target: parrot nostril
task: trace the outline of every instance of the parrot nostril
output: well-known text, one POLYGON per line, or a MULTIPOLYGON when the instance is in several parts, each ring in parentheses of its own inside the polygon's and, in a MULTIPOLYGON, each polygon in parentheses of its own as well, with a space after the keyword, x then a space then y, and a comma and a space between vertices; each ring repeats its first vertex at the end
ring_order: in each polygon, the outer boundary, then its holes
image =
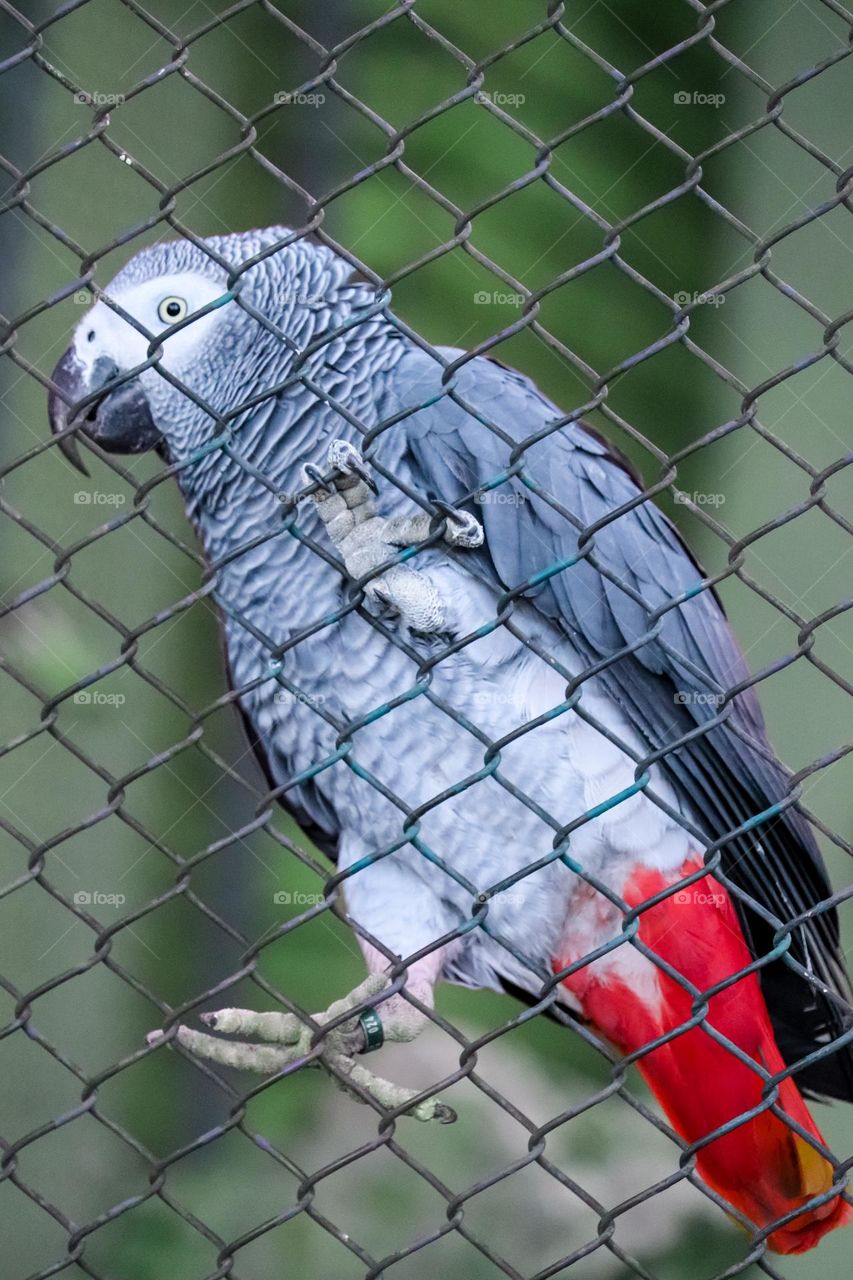
POLYGON ((91 343, 95 340, 95 330, 90 330, 87 335, 87 341, 91 343))

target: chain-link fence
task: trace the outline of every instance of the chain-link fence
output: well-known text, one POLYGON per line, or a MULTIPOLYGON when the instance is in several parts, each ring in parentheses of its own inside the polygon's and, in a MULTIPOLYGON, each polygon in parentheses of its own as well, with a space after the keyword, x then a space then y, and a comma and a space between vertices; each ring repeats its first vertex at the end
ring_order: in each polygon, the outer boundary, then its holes
MULTIPOLYGON (((642 1090, 633 1063, 697 1025, 729 1053, 744 1054, 708 1021, 709 1002, 733 977, 696 987, 645 943, 643 916, 713 872, 734 899, 771 922, 754 971, 779 961, 803 973, 798 930, 828 922, 850 888, 771 917, 724 860, 732 848, 742 863, 794 812, 817 833, 836 884, 845 884, 849 809, 843 700, 851 692, 843 556, 849 555, 846 300, 851 182, 844 106, 853 15, 832 0, 791 5, 626 5, 394 3, 189 5, 74 0, 27 14, 2 0, 0 157, 7 183, 0 234, 8 290, 3 331, 2 784, 5 1104, 2 1195, 4 1274, 23 1277, 426 1276, 818 1275, 843 1265, 844 1232, 827 1237, 817 1255, 781 1261, 766 1247, 778 1221, 746 1234, 726 1222, 732 1203, 696 1169, 709 1139, 682 1138, 642 1090), (308 612, 285 639, 259 633, 256 612, 228 607, 233 688, 221 666, 216 605, 225 568, 274 544, 341 567, 338 551, 309 527, 327 475, 289 493, 239 435, 248 409, 275 395, 329 415, 358 440, 386 503, 392 492, 435 518, 413 562, 439 544, 449 513, 382 456, 397 427, 436 404, 469 414, 506 447, 507 462, 463 498, 478 516, 534 495, 571 526, 575 553, 507 583, 476 632, 424 649, 347 579, 335 611, 308 612), (307 350, 240 295, 252 263, 219 260, 231 300, 295 355, 287 376, 238 395, 188 462, 125 461, 79 437, 90 476, 72 474, 46 423, 50 372, 97 292, 140 246, 181 237, 216 258, 203 236, 286 221, 294 230, 260 247, 260 263, 307 239, 333 249, 367 284, 357 322, 332 323, 307 350), (399 991, 408 972, 348 901, 347 885, 407 845, 470 899, 470 911, 407 957, 410 962, 481 933, 539 987, 500 995, 441 988, 417 1046, 386 1047, 381 1069, 458 1112, 455 1126, 418 1125, 346 1077, 362 1106, 311 1067, 325 1046, 315 1022, 307 1051, 263 1082, 200 1059, 175 1032, 225 1004, 308 1013, 326 1007, 364 977, 353 934, 383 954, 399 991), (649 790, 654 769, 725 722, 744 684, 759 686, 772 738, 791 768, 784 796, 697 839, 708 852, 683 880, 627 903, 575 853, 586 827, 649 790), (679 719, 643 748, 615 737, 583 697, 588 683, 660 638, 668 613, 698 592, 720 591, 755 675, 707 694, 696 728, 679 719), (565 986, 596 957, 634 948, 679 983, 688 1000, 680 1025, 624 1056, 565 1006, 565 986), (570 715, 621 745, 635 764, 632 785, 555 815, 501 763, 528 734, 570 715), (524 610, 529 593, 589 561, 642 611, 638 633, 574 671, 531 636, 524 610), (501 897, 532 913, 524 885, 557 866, 618 907, 620 929, 598 948, 545 969, 493 922, 501 897), (441 687, 441 667, 496 633, 547 659, 561 691, 539 712, 520 717, 509 702, 488 733, 441 687), (475 882, 459 869, 458 848, 432 848, 422 824, 447 802, 468 804, 481 823, 484 783, 537 815, 551 846, 501 877, 475 882), (305 784, 346 769, 398 810, 399 838, 336 870, 286 815, 305 784), (438 384, 404 408, 376 414, 326 383, 309 356, 335 363, 342 333, 377 320, 438 368, 438 384), (582 419, 599 427, 643 472, 644 488, 592 517, 538 487, 529 466, 539 444, 582 419), (670 509, 707 566, 707 577, 654 601, 597 553, 597 541, 648 498, 670 509), (357 716, 341 713, 337 687, 299 683, 299 654, 353 617, 403 655, 414 677, 357 716), (479 753, 476 771, 427 778, 417 804, 359 756, 368 731, 416 702, 479 753), (278 504, 275 521, 251 521, 219 561, 202 552, 182 513, 174 478, 222 453, 278 504), (294 776, 273 762, 264 781, 233 715, 260 682, 235 666, 241 628, 264 656, 279 715, 315 714, 335 743, 294 776), (565 415, 510 437, 493 402, 471 403, 464 372, 481 355, 531 373, 565 415)), ((853 1128, 842 1106, 818 1110, 834 1158, 830 1177, 805 1198, 825 1209, 845 1186, 853 1128)), ((781 1116, 789 1072, 763 1062, 758 1114, 781 1116)), ((145 331, 145 353, 123 380, 161 363, 162 343, 145 331)), ((808 1068, 845 1051, 849 1030, 815 1047, 808 1068)), ((415 758, 418 744, 389 729, 388 755, 415 758)), ((168 375, 188 399, 209 410, 196 389, 168 375)), ((322 824, 301 823, 323 849, 322 824)))

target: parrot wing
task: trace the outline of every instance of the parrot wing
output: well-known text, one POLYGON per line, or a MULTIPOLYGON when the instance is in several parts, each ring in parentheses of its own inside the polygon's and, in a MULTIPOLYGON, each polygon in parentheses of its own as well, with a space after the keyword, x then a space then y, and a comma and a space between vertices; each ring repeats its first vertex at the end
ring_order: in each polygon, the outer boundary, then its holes
MULTIPOLYGON (((790 790, 786 772, 772 753, 755 691, 749 686, 721 702, 719 696, 749 680, 749 671, 716 595, 670 521, 644 494, 628 465, 594 434, 577 423, 553 427, 564 418, 527 378, 488 359, 476 358, 458 368, 453 384, 460 403, 441 394, 441 366, 420 351, 399 364, 387 407, 423 406, 403 419, 408 464, 422 490, 477 512, 486 533, 484 549, 469 554, 474 572, 504 591, 529 583, 525 596, 544 616, 562 627, 591 664, 627 650, 603 668, 598 679, 654 752, 688 736, 661 758, 661 765, 710 842, 745 827, 722 847, 721 871, 751 901, 737 905, 753 951, 760 956, 772 950, 776 920, 785 925, 831 896, 827 874, 810 826, 792 805, 782 806, 790 790)), ((790 933, 790 952, 761 969, 762 984, 785 1061, 794 1062, 850 1029, 849 990, 839 950, 837 917, 831 908, 803 919, 790 933)), ((802 1086, 823 1094, 853 1099, 853 1057, 848 1046, 797 1073, 802 1086)), ((442 350, 452 360, 463 353, 442 350)))

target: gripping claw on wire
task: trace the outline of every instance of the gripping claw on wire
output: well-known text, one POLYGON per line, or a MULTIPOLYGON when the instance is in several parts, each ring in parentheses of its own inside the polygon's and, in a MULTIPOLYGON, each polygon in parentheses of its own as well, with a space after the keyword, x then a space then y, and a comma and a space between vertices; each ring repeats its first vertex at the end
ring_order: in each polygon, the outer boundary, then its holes
POLYGON ((474 516, 448 503, 434 494, 430 494, 429 498, 432 504, 444 516, 447 523, 444 534, 444 541, 450 545, 466 548, 474 548, 482 545, 484 538, 483 527, 474 516))
POLYGON ((346 476, 353 474, 359 478, 370 490, 374 495, 378 494, 378 487, 360 452, 348 442, 343 440, 334 440, 329 448, 328 455, 329 464, 337 471, 346 476))
POLYGON ((331 479, 324 475, 318 467, 312 463, 306 463, 303 468, 303 472, 309 481, 316 483, 322 486, 330 495, 335 493, 335 488, 331 479))
MULTIPOLYGON (((327 459, 333 478, 333 492, 324 489, 326 479, 310 463, 303 468, 309 479, 317 479, 320 485, 310 496, 332 542, 341 553, 347 575, 363 588, 366 607, 381 615, 398 615, 416 636, 439 636, 447 627, 443 600, 432 575, 401 561, 396 551, 434 540, 437 530, 434 526, 436 518, 423 509, 410 514, 385 517, 377 513, 374 497, 377 487, 357 448, 347 440, 335 439, 328 446, 327 459)), ((441 500, 434 500, 443 518, 442 541, 450 547, 473 548, 482 545, 485 532, 476 517, 441 500)))
MULTIPOLYGON (((373 973, 349 994, 309 1020, 292 1013, 262 1012, 233 1008, 200 1014, 200 1021, 221 1035, 216 1037, 183 1025, 176 1027, 174 1040, 193 1055, 222 1065, 273 1075, 294 1064, 324 1068, 342 1090, 363 1103, 367 1094, 385 1109, 397 1111, 421 1121, 435 1120, 446 1125, 456 1120, 456 1111, 434 1096, 416 1102, 419 1090, 396 1084, 366 1069, 357 1058, 377 1045, 378 1031, 366 1035, 364 1023, 367 1015, 368 1025, 380 1021, 384 1040, 395 1042, 411 1042, 419 1035, 427 1019, 401 995, 392 995, 380 1005, 379 1013, 371 1006, 365 1010, 365 1001, 376 998, 390 983, 387 975, 373 973), (224 1039, 219 1036, 253 1036, 254 1040, 224 1039), (330 1022, 337 1024, 320 1035, 318 1030, 330 1022)), ((168 1038, 163 1031, 150 1032, 146 1041, 152 1048, 163 1044, 168 1038)))

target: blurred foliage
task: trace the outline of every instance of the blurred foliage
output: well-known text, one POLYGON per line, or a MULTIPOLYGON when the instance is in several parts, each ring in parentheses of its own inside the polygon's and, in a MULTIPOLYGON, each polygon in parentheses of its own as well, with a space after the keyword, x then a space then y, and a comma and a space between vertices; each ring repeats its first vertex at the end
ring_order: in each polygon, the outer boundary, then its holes
MULTIPOLYGON (((151 26, 115 0, 90 0, 45 30, 42 54, 88 93, 131 95, 112 113, 108 134, 126 161, 85 136, 92 110, 27 59, 0 77, 0 151, 22 170, 61 152, 62 162, 38 169, 28 196, 44 223, 18 212, 0 218, 6 313, 21 314, 79 277, 79 260, 44 225, 53 224, 96 260, 99 285, 162 226, 128 236, 155 215, 160 197, 139 170, 179 190, 176 215, 200 234, 310 219, 308 198, 324 205, 326 230, 393 286, 395 311, 432 342, 468 348, 492 340, 520 316, 512 280, 539 290, 602 250, 606 227, 631 220, 618 234, 621 260, 666 295, 700 292, 748 265, 753 250, 736 229, 691 193, 634 217, 684 181, 684 163, 622 111, 572 130, 613 99, 615 77, 551 31, 521 40, 546 14, 536 0, 422 0, 416 13, 442 40, 401 19, 341 55, 334 75, 388 127, 315 83, 322 59, 259 3, 216 25, 228 4, 151 0, 147 10, 181 37, 208 27, 190 46, 185 69, 211 91, 207 97, 179 70, 156 78, 173 51, 151 26), (483 102, 440 106, 466 85, 466 65, 518 44, 488 65, 482 89, 519 127, 510 131, 483 102), (284 105, 262 118, 252 150, 241 148, 239 119, 301 86, 325 99, 318 105, 284 105), (380 165, 396 130, 405 140, 404 162, 459 212, 438 205, 392 164, 380 165), (461 247, 436 254, 461 228, 504 275, 498 279, 461 247), (553 141, 548 184, 536 177, 536 136, 553 141)), ((102 926, 128 920, 109 940, 109 966, 93 962, 93 932, 32 881, 0 901, 1 969, 19 992, 32 992, 32 1025, 99 1084, 98 1110, 162 1160, 226 1120, 236 1102, 169 1050, 109 1073, 163 1017, 145 990, 172 1007, 197 998, 239 968, 242 948, 197 906, 202 901, 254 942, 297 913, 322 882, 266 832, 227 838, 251 822, 259 776, 228 707, 204 720, 204 742, 230 765, 233 777, 199 752, 186 708, 209 708, 226 689, 215 615, 206 598, 148 630, 145 622, 199 587, 199 562, 138 519, 92 542, 91 531, 130 512, 134 486, 97 462, 83 485, 52 448, 7 476, 0 577, 4 603, 32 593, 0 627, 4 657, 33 687, 2 674, 3 741, 23 741, 0 761, 0 815, 17 833, 1 847, 4 883, 25 875, 28 849, 47 844, 42 881, 66 893, 123 894, 125 902, 87 907, 102 926), (61 704, 55 737, 37 733, 43 701, 120 658, 122 636, 136 635, 135 658, 92 686, 101 698, 61 704), (159 768, 127 783, 123 810, 67 838, 62 836, 107 805, 107 787, 84 757, 122 778, 166 751, 159 768), (58 550, 79 545, 68 572, 54 569, 58 550)), ((303 1177, 375 1138, 375 1117, 337 1095, 324 1078, 304 1072, 257 1094, 234 1119, 287 1154, 285 1164, 238 1130, 170 1164, 165 1194, 230 1241, 294 1209, 303 1177)), ((218 1275, 215 1246, 150 1192, 147 1160, 84 1114, 26 1145, 16 1160, 21 1179, 82 1224, 126 1198, 143 1199, 88 1238, 85 1256, 96 1274, 130 1280, 218 1275)), ((381 1149, 320 1181, 305 1211, 240 1247, 234 1273, 247 1280, 281 1274, 358 1277, 364 1265, 322 1225, 324 1216, 380 1257, 442 1223, 445 1202, 397 1158, 381 1149)), ((660 466, 641 439, 672 453, 739 413, 739 397, 679 344, 609 380, 608 408, 634 430, 598 415, 593 420, 654 479, 660 466)), ((609 259, 546 294, 539 319, 557 341, 601 375, 671 329, 671 310, 609 259)), ((764 112, 763 97, 701 43, 637 80, 630 106, 694 156, 764 112), (678 104, 682 93, 724 93, 724 107, 678 104)), ((528 1275, 596 1236, 596 1216, 536 1166, 475 1197, 465 1208, 470 1228, 528 1275)), ((614 1098, 551 1133, 547 1158, 611 1205, 625 1200, 675 1168, 674 1149, 614 1098)), ((583 1100, 608 1079, 597 1057, 561 1029, 537 1018, 481 1051, 477 1070, 540 1124, 583 1100)), ((767 129, 710 158, 702 180, 715 198, 762 235, 792 220, 832 186, 818 164, 767 129)), ((820 343, 819 327, 759 278, 693 318, 690 335, 750 387, 820 343)), ((725 525, 739 535, 806 497, 806 477, 769 443, 741 431, 689 458, 678 472, 683 490, 724 495, 725 525)), ((742 1255, 742 1238, 683 1186, 621 1217, 616 1238, 662 1280, 713 1274, 742 1255)), ((456 1192, 526 1154, 528 1133, 464 1081, 451 1092, 461 1121, 435 1134, 401 1123, 398 1138, 456 1192)), ((751 573, 809 617, 842 595, 841 533, 817 512, 767 537, 746 556, 751 573)), ((263 949, 260 972, 302 1007, 321 1009, 362 975, 355 939, 327 912, 263 949)), ((778 82, 839 44, 844 31, 812 0, 783 15, 763 0, 719 13, 719 34, 778 82)), ((578 6, 569 28, 604 63, 629 72, 693 32, 696 14, 680 0, 578 6)), ((794 766, 813 760, 841 740, 843 723, 832 684, 802 661, 762 686, 774 739, 794 766)), ((80 1084, 32 1038, 19 1033, 4 1041, 0 1096, 5 1140, 14 1141, 79 1104, 80 1084)), ((821 466, 839 454, 846 429, 839 370, 819 366, 764 397, 762 420, 795 450, 821 466)), ((850 233, 839 212, 778 245, 779 271, 833 314, 844 310, 850 233)), ((7 1181, 0 1185, 0 1254, 9 1277, 26 1277, 63 1255, 65 1232, 7 1181)), ((527 331, 500 342, 499 359, 529 372, 566 412, 591 398, 577 364, 527 331)), ((8 360, 2 361, 2 459, 23 455, 46 435, 44 391, 8 360)), ((724 595, 756 670, 796 646, 796 628, 744 587, 726 584, 724 595)), ((279 10, 322 45, 336 44, 388 10, 374 0, 279 0, 279 10)), ((15 349, 48 375, 81 311, 72 297, 21 324, 15 349)), ((393 1269, 402 1280, 445 1274, 485 1280, 498 1271, 453 1234, 393 1269)), ((845 123, 825 110, 838 78, 834 70, 795 95, 788 114, 833 155, 846 152, 845 123)), ((518 1011, 509 998, 445 988, 438 1008, 471 1037, 499 1026, 518 1011)), ((386 1050, 389 1074, 426 1083, 453 1069, 454 1045, 435 1031, 413 1056, 386 1050)), ((808 802, 838 831, 849 830, 850 773, 837 766, 809 783, 808 802)), ((151 514, 191 550, 196 546, 171 485, 152 491, 151 514)), ((842 1240, 828 1239, 819 1257, 786 1261, 784 1275, 809 1278, 841 1266, 842 1240)), ((839 622, 821 629, 817 651, 831 665, 848 671, 852 634, 839 622)), ((712 568, 725 563, 725 547, 683 506, 674 512, 712 568)), ((585 1280, 628 1274, 601 1249, 583 1262, 585 1280)), ((838 1111, 820 1119, 840 1151, 851 1145, 851 1121, 838 1111)), ((0 14, 4 55, 23 46, 21 27, 0 14)), ((263 994, 247 980, 229 989, 228 1002, 259 1004, 263 994)), ((156 459, 140 458, 126 468, 137 481, 157 473, 156 459)), ((831 497, 841 506, 850 484, 838 476, 831 497)), ((28 17, 46 17, 52 6, 33 0, 28 17)), ((300 839, 282 814, 277 829, 300 839)))

